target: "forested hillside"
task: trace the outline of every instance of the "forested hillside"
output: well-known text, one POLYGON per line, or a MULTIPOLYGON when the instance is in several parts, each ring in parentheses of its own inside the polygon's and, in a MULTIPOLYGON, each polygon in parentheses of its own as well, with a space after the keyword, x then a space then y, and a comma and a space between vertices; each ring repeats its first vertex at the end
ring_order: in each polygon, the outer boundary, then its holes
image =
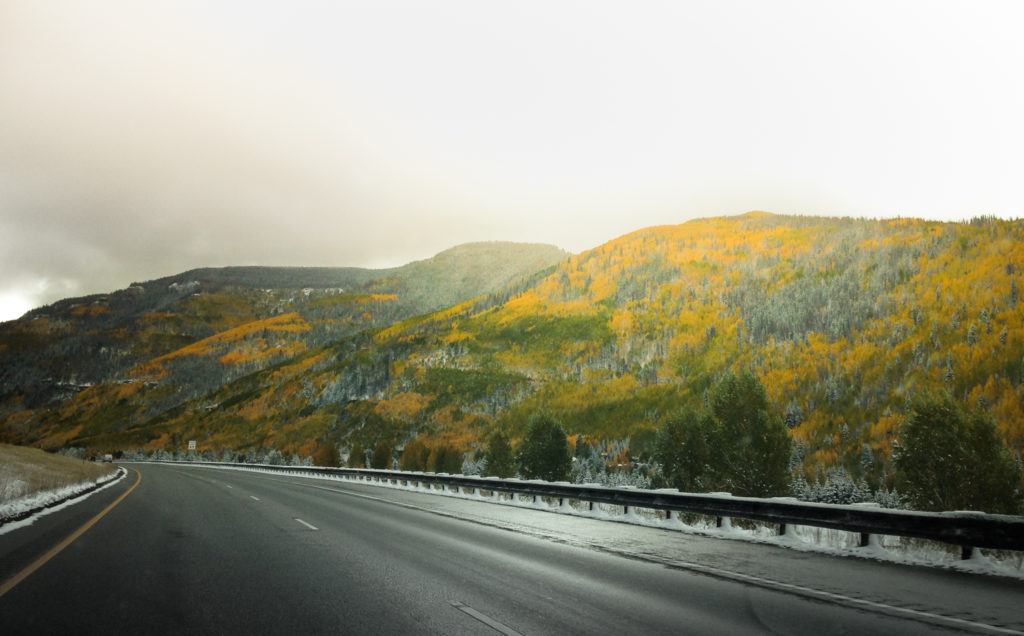
POLYGON ((70 440, 77 425, 91 420, 98 431, 118 430, 143 421, 185 401, 210 393, 225 383, 358 332, 377 327, 482 294, 495 293, 565 258, 567 254, 554 246, 510 243, 480 243, 457 246, 426 260, 391 269, 244 267, 193 270, 171 277, 145 282, 108 294, 64 300, 28 313, 24 318, 0 325, 0 437, 34 441, 53 428, 54 419, 72 424, 55 426, 70 440), (79 404, 96 405, 83 411, 79 404))
MULTIPOLYGON (((882 484, 891 479, 893 444, 913 397, 927 390, 948 391, 960 404, 987 412, 996 423, 1001 440, 1016 454, 1024 447, 1024 311, 1019 296, 1024 255, 1024 223, 984 218, 967 223, 790 217, 754 213, 640 230, 565 260, 531 284, 503 295, 478 298, 385 325, 369 324, 324 347, 304 346, 276 365, 237 378, 214 391, 149 417, 95 416, 121 400, 115 387, 80 392, 48 425, 38 429, 19 428, 9 414, 4 435, 45 445, 86 444, 106 448, 176 448, 193 437, 205 448, 311 453, 316 446, 446 445, 464 452, 477 448, 494 429, 518 439, 530 415, 542 410, 560 421, 570 435, 626 462, 652 453, 656 429, 676 413, 703 409, 713 386, 728 372, 751 372, 765 387, 769 407, 783 417, 809 480, 841 465, 850 473, 882 484)), ((300 320, 283 312, 267 330, 303 330, 300 320)))

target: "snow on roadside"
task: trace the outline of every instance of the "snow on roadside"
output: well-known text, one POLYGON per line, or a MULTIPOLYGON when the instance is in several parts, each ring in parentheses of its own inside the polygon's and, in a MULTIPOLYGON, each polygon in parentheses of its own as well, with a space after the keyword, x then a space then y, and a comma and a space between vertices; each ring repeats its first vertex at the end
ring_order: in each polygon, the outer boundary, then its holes
POLYGON ((94 480, 88 480, 50 490, 40 491, 13 500, 0 505, 0 534, 32 523, 38 516, 58 510, 84 499, 81 495, 93 494, 111 485, 128 473, 122 467, 114 472, 94 480), (12 520, 34 510, 38 511, 23 519, 12 520))

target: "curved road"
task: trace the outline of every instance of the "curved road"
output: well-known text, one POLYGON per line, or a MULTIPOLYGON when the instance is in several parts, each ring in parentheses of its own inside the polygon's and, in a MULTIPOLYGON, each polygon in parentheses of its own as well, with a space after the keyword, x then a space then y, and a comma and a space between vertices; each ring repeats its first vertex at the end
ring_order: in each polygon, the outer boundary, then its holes
POLYGON ((391 491, 368 486, 211 469, 143 464, 130 466, 128 478, 78 504, 38 519, 34 525, 0 535, 0 582, 7 581, 126 491, 142 475, 137 488, 86 532, 0 598, 0 632, 6 635, 56 633, 277 633, 496 634, 757 633, 832 634, 935 633, 937 625, 829 603, 523 534, 385 501, 391 491))

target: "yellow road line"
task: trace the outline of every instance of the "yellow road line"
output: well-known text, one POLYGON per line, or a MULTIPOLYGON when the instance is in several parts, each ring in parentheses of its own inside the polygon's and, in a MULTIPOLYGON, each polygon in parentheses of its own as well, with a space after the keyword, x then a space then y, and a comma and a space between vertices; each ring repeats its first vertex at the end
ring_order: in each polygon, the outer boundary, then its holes
POLYGON ((104 509, 59 543, 38 558, 15 575, 0 585, 0 598, 62 551, 88 530, 130 494, 139 484, 142 478, 141 472, 133 468, 138 476, 134 484, 126 491, 104 509))

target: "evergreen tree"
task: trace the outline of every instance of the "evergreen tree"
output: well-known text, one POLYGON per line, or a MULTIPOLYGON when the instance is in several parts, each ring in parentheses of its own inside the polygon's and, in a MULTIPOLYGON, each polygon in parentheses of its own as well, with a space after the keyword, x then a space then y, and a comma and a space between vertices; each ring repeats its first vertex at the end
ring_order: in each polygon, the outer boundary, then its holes
POLYGON ((447 444, 442 443, 434 447, 431 451, 428 460, 428 470, 432 472, 443 473, 456 474, 460 472, 462 464, 462 453, 457 449, 447 444))
POLYGON ((356 442, 351 449, 348 460, 348 466, 355 468, 366 468, 366 452, 362 445, 358 442, 356 442))
POLYGON ((972 509, 995 513, 1014 513, 1019 510, 1018 489, 1020 475, 1009 452, 999 439, 994 422, 986 413, 975 410, 967 410, 947 393, 936 396, 924 396, 915 400, 908 418, 900 429, 900 443, 895 461, 900 488, 915 508, 926 510, 951 510, 972 509))
POLYGON ((738 375, 728 374, 716 386, 710 403, 710 438, 716 440, 720 459, 714 459, 719 486, 736 495, 761 497, 782 495, 788 492, 788 474, 787 467, 790 456, 790 439, 781 418, 770 412, 764 388, 753 374, 745 372, 738 375))
POLYGON ((566 434, 560 425, 546 414, 536 414, 531 417, 524 439, 518 450, 517 459, 521 474, 528 479, 541 479, 549 481, 567 480, 571 463, 569 454, 566 434))
POLYGON ((874 454, 870 445, 866 443, 863 443, 859 461, 860 477, 861 480, 870 484, 874 482, 873 476, 875 464, 875 459, 874 454))
POLYGON ((574 449, 574 456, 578 458, 585 458, 589 456, 589 448, 582 435, 577 435, 576 437, 574 449))
POLYGON ((485 466, 483 474, 487 476, 495 476, 503 478, 512 477, 515 473, 515 463, 509 439, 503 431, 497 431, 489 438, 485 456, 485 466))
POLYGON ((787 406, 785 414, 785 422, 788 428, 794 428, 800 425, 803 421, 803 412, 799 405, 795 400, 791 400, 787 406))
POLYGON ((718 440, 712 439, 713 427, 711 420, 704 416, 699 416, 690 411, 686 411, 668 420, 658 431, 655 443, 655 459, 661 464, 666 484, 685 492, 700 492, 712 489, 715 481, 712 451, 717 445, 718 440))

